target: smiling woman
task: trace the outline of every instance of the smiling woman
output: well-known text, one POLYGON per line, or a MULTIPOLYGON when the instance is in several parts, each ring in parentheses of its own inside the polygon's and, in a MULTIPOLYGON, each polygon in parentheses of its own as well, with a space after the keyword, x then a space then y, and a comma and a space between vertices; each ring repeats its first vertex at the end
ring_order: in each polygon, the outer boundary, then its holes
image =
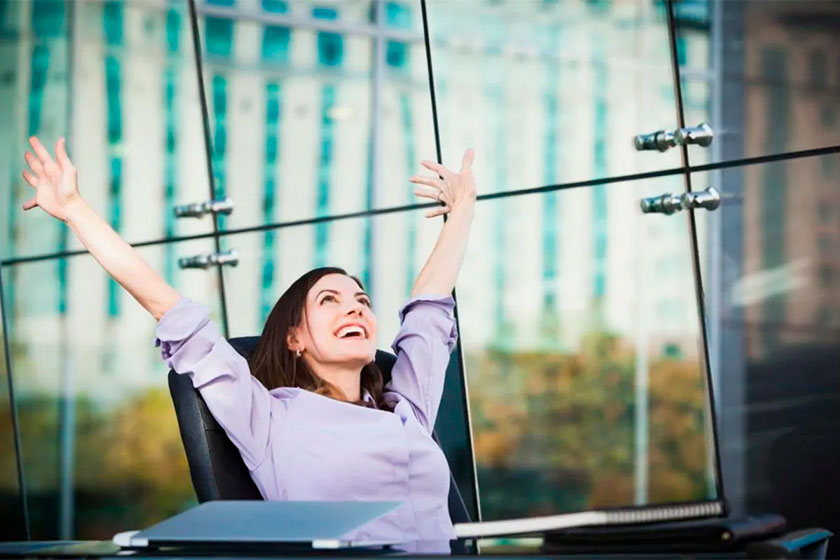
POLYGON ((300 387, 329 397, 364 405, 381 403, 382 391, 382 376, 374 362, 377 346, 377 321, 360 281, 339 268, 326 267, 309 271, 291 285, 274 306, 268 318, 259 342, 250 360, 250 371, 267 389, 284 386, 300 387), (357 329, 355 338, 347 333, 355 325, 357 329), (365 390, 371 401, 363 400, 365 390))
POLYGON ((374 361, 377 348, 377 321, 361 282, 339 268, 319 268, 302 275, 284 292, 271 311, 251 360, 247 361, 224 339, 205 306, 183 296, 170 286, 84 201, 79 192, 77 174, 61 138, 55 148, 55 159, 34 136, 29 140, 34 152, 24 154, 29 167, 22 175, 36 195, 22 206, 26 211, 37 207, 66 223, 102 267, 159 321, 155 342, 170 369, 190 377, 212 413, 239 451, 263 497, 270 500, 401 501, 403 505, 346 538, 366 540, 426 541, 417 551, 447 551, 454 532, 448 509, 449 471, 445 457, 431 436, 443 390, 445 373, 457 336, 451 292, 464 258, 476 197, 471 168, 474 152, 467 150, 459 174, 433 162, 421 162, 439 177, 412 177, 410 181, 428 187, 414 191, 419 196, 439 201, 443 206, 427 212, 426 217, 449 214, 431 255, 415 281, 410 298, 399 311, 401 327, 391 346, 397 357, 387 386, 374 361))

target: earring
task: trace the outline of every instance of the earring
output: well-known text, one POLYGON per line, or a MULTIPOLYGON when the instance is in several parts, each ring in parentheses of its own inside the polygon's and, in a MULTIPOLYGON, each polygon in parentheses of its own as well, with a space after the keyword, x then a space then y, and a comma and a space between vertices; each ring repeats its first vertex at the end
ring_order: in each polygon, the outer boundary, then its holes
POLYGON ((296 349, 296 357, 299 359, 301 356, 301 352, 299 348, 297 351, 296 349))

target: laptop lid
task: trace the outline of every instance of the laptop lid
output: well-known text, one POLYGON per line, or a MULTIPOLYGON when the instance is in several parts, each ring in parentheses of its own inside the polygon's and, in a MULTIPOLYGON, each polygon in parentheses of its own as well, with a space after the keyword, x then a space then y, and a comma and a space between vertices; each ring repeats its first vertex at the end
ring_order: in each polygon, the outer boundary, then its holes
POLYGON ((400 506, 402 502, 381 502, 249 501, 241 500, 229 501, 222 500, 203 503, 139 532, 122 533, 114 537, 114 543, 127 547, 168 546, 203 544, 213 545, 253 543, 257 544, 286 543, 309 544, 318 548, 331 548, 340 546, 347 541, 342 538, 350 532, 384 515, 400 506))

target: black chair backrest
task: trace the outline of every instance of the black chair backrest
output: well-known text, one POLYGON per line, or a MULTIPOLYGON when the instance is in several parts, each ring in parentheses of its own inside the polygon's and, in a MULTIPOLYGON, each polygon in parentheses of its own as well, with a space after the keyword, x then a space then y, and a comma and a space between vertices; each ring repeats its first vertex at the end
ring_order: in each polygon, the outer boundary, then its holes
MULTIPOLYGON (((193 386, 189 376, 170 371, 168 381, 195 491, 199 502, 215 500, 261 500, 262 497, 252 479, 237 449, 211 414, 200 394, 193 386)), ((453 523, 469 522, 470 518, 454 478, 450 471, 449 513, 453 523)), ((228 341, 246 359, 255 348, 259 336, 233 338, 228 341)), ((386 383, 390 380, 392 367, 396 360, 396 355, 377 350, 376 363, 380 368, 386 383)), ((433 437, 438 441, 434 432, 433 437)))

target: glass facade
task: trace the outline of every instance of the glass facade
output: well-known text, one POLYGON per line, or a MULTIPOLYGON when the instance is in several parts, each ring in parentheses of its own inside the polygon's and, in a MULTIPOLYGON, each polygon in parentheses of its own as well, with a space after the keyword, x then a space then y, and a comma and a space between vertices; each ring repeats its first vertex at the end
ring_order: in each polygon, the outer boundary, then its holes
MULTIPOLYGON (((89 254, 59 259, 66 273, 66 303, 61 313, 55 311, 62 286, 53 279, 54 259, 32 260, 3 268, 3 286, 15 283, 15 322, 8 327, 20 430, 21 455, 32 536, 39 540, 71 535, 76 538, 94 538, 119 531, 121 527, 143 525, 173 514, 195 502, 179 434, 158 349, 153 346, 155 323, 127 292, 118 290, 116 302, 109 297, 109 277, 89 254)), ((219 287, 215 276, 198 269, 177 269, 171 285, 210 306, 214 320, 220 321, 219 287)), ((169 251, 188 254, 212 251, 210 239, 158 244, 140 248, 140 255, 159 271, 169 251)))
MULTIPOLYGON (((39 135, 51 149, 60 136, 67 136, 68 153, 78 167, 85 170, 83 193, 90 204, 129 242, 143 242, 212 232, 211 220, 176 219, 172 211, 160 212, 161 208, 204 198, 209 184, 206 167, 201 114, 188 11, 185 3, 116 2, 39 0, 34 2, 3 2, 3 12, 5 80, 1 87, 11 110, 1 117, 9 120, 4 127, 3 192, 4 227, 0 233, 0 254, 4 259, 82 249, 75 237, 48 215, 21 216, 19 207, 29 198, 28 187, 20 176, 19 149, 30 135, 39 135)), ((170 273, 174 267, 174 254, 165 269, 170 273)))
POLYGON ((591 219, 599 197, 593 189, 574 189, 494 199, 481 205, 473 226, 474 240, 459 280, 460 325, 470 396, 476 463, 484 517, 490 519, 626 505, 716 498, 715 473, 709 468, 714 450, 706 422, 705 379, 698 342, 699 319, 694 299, 685 297, 685 287, 693 283, 685 219, 666 216, 644 216, 638 210, 638 199, 681 187, 680 176, 653 180, 612 184, 607 187, 609 232, 605 252, 600 249, 601 238, 591 219), (550 223, 540 219, 549 198, 555 198, 559 210, 550 223), (543 248, 545 235, 556 236, 552 252, 543 248), (504 234, 500 235, 498 217, 504 216, 504 234), (519 486, 528 491, 511 493, 510 488, 519 486))
POLYGON ((722 202, 719 211, 698 214, 699 235, 711 366, 717 409, 719 444, 727 499, 734 514, 768 511, 782 512, 791 527, 822 526, 836 529, 839 510, 834 502, 823 498, 839 491, 830 473, 840 465, 837 424, 830 411, 840 405, 837 389, 839 284, 836 273, 840 236, 836 214, 838 206, 838 131, 835 118, 840 106, 839 20, 840 5, 822 2, 682 2, 677 4, 676 37, 680 55, 683 104, 689 126, 708 121, 719 134, 709 149, 689 149, 688 162, 699 169, 689 176, 696 191, 712 186, 720 190, 722 202))
POLYGON ((4 355, 0 368, 0 515, 3 539, 110 539, 117 531, 145 526, 196 503, 149 315, 101 270, 66 227, 40 211, 22 212, 29 188, 20 176, 28 136, 37 135, 50 147, 64 135, 86 200, 177 289, 208 306, 229 337, 259 334, 271 307, 294 279, 315 266, 338 265, 364 281, 380 324, 379 348, 387 350, 399 327, 397 315, 444 222, 422 217, 427 207, 408 180, 425 158, 456 168, 466 147, 476 148, 475 173, 479 196, 467 255, 456 288, 459 340, 450 364, 436 431, 472 518, 495 519, 617 506, 726 498, 736 513, 777 511, 795 528, 815 524, 840 531, 835 517, 807 507, 823 501, 818 485, 837 464, 837 376, 840 323, 840 200, 838 196, 840 83, 838 5, 820 1, 766 2, 537 0, 324 0, 203 0, 192 6, 185 0, 0 0, 0 97, 11 110, 0 113, 0 238, 4 355), (717 136, 711 146, 639 151, 633 136, 679 127, 678 113, 689 127, 707 121, 717 136), (641 213, 640 199, 711 187, 721 192, 721 208, 668 215, 641 213), (176 208, 228 197, 234 206, 228 214, 179 217, 176 208), (187 260, 221 251, 232 259, 228 266, 196 268, 187 260))
MULTIPOLYGON (((0 321, 0 329, 4 336, 0 350, 0 416, 0 436, 3 452, 0 462, 0 508, 3 518, 2 540, 20 539, 28 536, 27 529, 28 524, 24 510, 23 493, 21 485, 21 475, 18 452, 20 443, 17 427, 17 411, 15 407, 14 385, 9 366, 8 339, 5 335, 5 323, 0 321)), ((0 294, 2 294, 2 278, 0 278, 0 294)), ((0 312, 4 300, 0 297, 0 312)), ((2 275, 2 266, 0 266, 0 275, 2 275)))
POLYGON ((632 137, 650 126, 668 127, 674 119, 675 91, 667 43, 669 33, 663 5, 652 2, 547 2, 539 0, 500 2, 469 0, 458 2, 428 2, 428 19, 443 159, 457 161, 461 145, 472 145, 487 161, 475 175, 487 192, 516 190, 535 186, 596 179, 678 167, 681 161, 676 151, 658 155, 634 150, 632 137))

